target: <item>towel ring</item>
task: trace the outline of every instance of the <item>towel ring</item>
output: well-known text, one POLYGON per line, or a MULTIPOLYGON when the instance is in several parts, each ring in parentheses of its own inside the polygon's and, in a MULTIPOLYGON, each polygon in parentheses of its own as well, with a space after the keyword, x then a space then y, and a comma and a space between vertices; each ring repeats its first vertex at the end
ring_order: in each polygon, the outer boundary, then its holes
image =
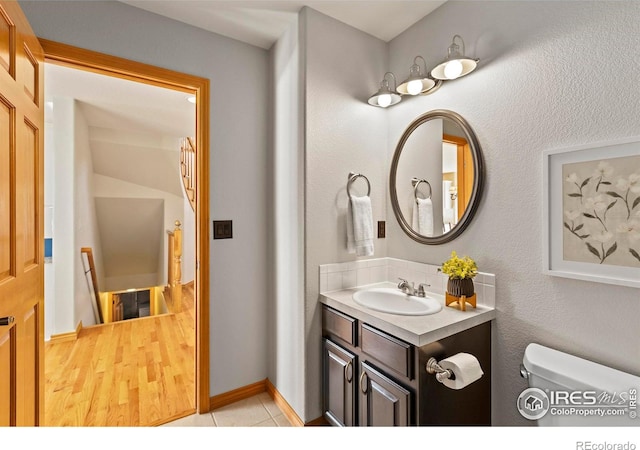
POLYGON ((347 194, 351 197, 351 194, 350 189, 351 185, 356 179, 360 178, 364 178, 364 179, 367 183, 367 196, 370 196, 371 191, 371 187, 370 183, 368 179, 365 175, 352 172, 350 172, 348 176, 347 190, 347 194))
POLYGON ((426 183, 429 187, 429 194, 427 198, 427 199, 431 199, 432 195, 432 188, 429 182, 425 179, 419 179, 414 177, 411 181, 412 184, 414 189, 414 196, 416 200, 417 203, 418 199, 418 188, 421 183, 426 183))

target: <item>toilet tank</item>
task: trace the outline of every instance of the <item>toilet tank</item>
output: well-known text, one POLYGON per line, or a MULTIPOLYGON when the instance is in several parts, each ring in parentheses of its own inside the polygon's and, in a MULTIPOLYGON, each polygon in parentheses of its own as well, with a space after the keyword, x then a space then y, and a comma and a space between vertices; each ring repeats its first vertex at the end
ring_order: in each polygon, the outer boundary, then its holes
POLYGON ((640 426, 638 399, 640 388, 640 377, 627 373, 532 342, 526 348, 523 359, 523 376, 527 376, 529 388, 537 388, 547 393, 549 408, 545 415, 537 419, 537 424, 543 426, 640 426))

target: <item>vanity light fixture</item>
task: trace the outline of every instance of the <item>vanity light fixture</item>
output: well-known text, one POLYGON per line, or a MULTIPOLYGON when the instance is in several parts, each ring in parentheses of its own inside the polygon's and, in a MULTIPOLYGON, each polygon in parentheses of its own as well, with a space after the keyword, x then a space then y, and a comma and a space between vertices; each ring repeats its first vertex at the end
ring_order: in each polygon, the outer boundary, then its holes
POLYGON ((420 56, 415 56, 413 64, 410 69, 409 77, 402 83, 398 86, 397 91, 402 95, 410 95, 429 94, 436 86, 436 81, 435 81, 427 75, 426 61, 420 56), (424 73, 418 63, 419 58, 423 63, 425 68, 424 73))
POLYGON ((463 38, 459 35, 454 35, 452 42, 448 49, 448 57, 431 71, 431 76, 436 79, 443 80, 453 80, 468 74, 475 69, 479 60, 465 56, 465 48, 463 38), (462 47, 462 53, 460 50, 460 46, 456 42, 456 38, 458 38, 462 47))
POLYGON ((368 103, 371 105, 385 108, 389 106, 397 104, 401 101, 401 97, 398 93, 396 87, 396 80, 395 75, 391 72, 387 72, 383 78, 378 91, 368 99, 368 103), (393 89, 390 89, 389 82, 387 79, 388 74, 393 77, 393 89))

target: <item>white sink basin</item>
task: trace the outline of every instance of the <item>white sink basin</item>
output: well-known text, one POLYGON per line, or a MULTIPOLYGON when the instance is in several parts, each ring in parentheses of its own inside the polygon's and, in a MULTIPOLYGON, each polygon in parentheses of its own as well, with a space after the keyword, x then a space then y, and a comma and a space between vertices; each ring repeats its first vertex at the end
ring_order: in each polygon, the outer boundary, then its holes
POLYGON ((442 310, 442 304, 436 299, 428 296, 422 297, 414 296, 403 293, 399 289, 387 288, 372 288, 359 291, 353 294, 353 300, 360 305, 377 311, 400 315, 410 315, 414 316, 434 314, 442 310))

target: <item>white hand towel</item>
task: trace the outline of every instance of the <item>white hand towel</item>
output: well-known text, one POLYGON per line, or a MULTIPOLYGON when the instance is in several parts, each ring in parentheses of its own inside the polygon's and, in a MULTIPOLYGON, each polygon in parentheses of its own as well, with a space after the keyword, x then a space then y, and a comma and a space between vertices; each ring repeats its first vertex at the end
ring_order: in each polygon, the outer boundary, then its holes
POLYGON ((371 201, 368 196, 359 197, 351 196, 348 202, 347 221, 347 249, 349 253, 354 253, 358 256, 372 256, 374 251, 373 240, 373 223, 371 201))
POLYGON ((428 237, 433 237, 433 211, 432 200, 429 198, 425 199, 419 198, 413 203, 412 222, 412 228, 421 235, 428 237))

